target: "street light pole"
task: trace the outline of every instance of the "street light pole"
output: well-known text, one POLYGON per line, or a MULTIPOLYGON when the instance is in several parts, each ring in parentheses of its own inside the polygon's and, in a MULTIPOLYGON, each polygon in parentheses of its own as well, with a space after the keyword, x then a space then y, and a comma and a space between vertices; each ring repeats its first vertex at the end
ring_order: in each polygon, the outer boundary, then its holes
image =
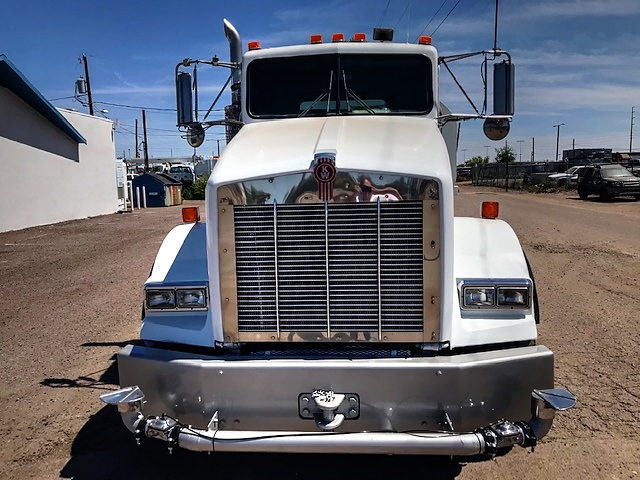
POLYGON ((557 128, 556 150, 556 155, 555 159, 556 163, 558 161, 559 145, 559 137, 560 127, 565 125, 564 123, 560 123, 560 124, 553 125, 554 128, 557 128))
POLYGON ((633 135, 634 115, 634 108, 636 107, 632 107, 631 112, 631 121, 630 132, 630 136, 629 153, 633 152, 632 147, 633 135))
POLYGON ((517 140, 517 143, 519 143, 519 162, 522 162, 522 144, 524 140, 517 140))

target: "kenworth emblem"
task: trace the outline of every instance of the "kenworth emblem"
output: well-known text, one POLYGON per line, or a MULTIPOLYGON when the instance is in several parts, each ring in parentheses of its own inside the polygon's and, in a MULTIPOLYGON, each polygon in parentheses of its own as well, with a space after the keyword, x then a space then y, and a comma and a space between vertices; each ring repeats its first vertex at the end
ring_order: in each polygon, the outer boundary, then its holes
POLYGON ((333 182, 336 176, 335 159, 335 154, 331 153, 319 153, 314 155, 314 176, 318 184, 318 198, 322 201, 328 201, 333 198, 333 182))

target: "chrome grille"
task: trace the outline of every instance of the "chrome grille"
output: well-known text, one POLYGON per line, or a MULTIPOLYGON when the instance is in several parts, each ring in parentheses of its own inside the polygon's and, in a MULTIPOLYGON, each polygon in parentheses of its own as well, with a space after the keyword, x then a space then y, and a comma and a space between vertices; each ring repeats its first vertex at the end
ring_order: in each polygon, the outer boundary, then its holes
POLYGON ((281 331, 322 331, 327 332, 350 331, 423 331, 423 274, 422 201, 332 204, 234 205, 234 218, 238 307, 238 328, 240 332, 281 331))

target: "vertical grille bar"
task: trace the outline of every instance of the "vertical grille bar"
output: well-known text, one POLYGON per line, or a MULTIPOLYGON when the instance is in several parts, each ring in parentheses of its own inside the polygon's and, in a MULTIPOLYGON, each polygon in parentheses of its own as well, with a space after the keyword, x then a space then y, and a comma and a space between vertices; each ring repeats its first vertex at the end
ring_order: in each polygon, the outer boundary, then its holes
POLYGON ((330 316, 330 291, 329 268, 329 239, 328 216, 328 203, 324 203, 325 209, 324 208, 325 215, 325 262, 326 284, 326 307, 327 333, 327 337, 330 337, 331 333, 330 316))
POLYGON ((274 242, 274 259, 277 259, 274 262, 274 269, 276 281, 275 284, 275 305, 276 323, 276 327, 277 337, 280 338, 280 328, 279 297, 279 283, 278 264, 277 260, 278 256, 278 228, 277 217, 278 219, 277 210, 277 203, 274 199, 273 206, 273 220, 274 242))
POLYGON ((380 232, 381 210, 381 205, 380 196, 377 199, 377 249, 378 291, 377 289, 378 297, 378 338, 382 338, 382 309, 381 307, 382 303, 381 282, 381 245, 380 232))

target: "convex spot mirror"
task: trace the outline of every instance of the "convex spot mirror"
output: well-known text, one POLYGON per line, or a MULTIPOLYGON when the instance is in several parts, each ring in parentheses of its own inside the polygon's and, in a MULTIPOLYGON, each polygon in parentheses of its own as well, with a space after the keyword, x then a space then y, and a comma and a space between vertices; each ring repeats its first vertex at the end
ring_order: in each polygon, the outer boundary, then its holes
POLYGON ((504 139, 508 135, 510 128, 510 123, 508 119, 492 118, 486 118, 484 123, 483 128, 484 133, 487 138, 493 141, 498 141, 504 139))
POLYGON ((186 138, 189 145, 194 148, 200 147, 203 143, 205 139, 205 132, 201 124, 194 123, 188 127, 187 132, 186 138))

